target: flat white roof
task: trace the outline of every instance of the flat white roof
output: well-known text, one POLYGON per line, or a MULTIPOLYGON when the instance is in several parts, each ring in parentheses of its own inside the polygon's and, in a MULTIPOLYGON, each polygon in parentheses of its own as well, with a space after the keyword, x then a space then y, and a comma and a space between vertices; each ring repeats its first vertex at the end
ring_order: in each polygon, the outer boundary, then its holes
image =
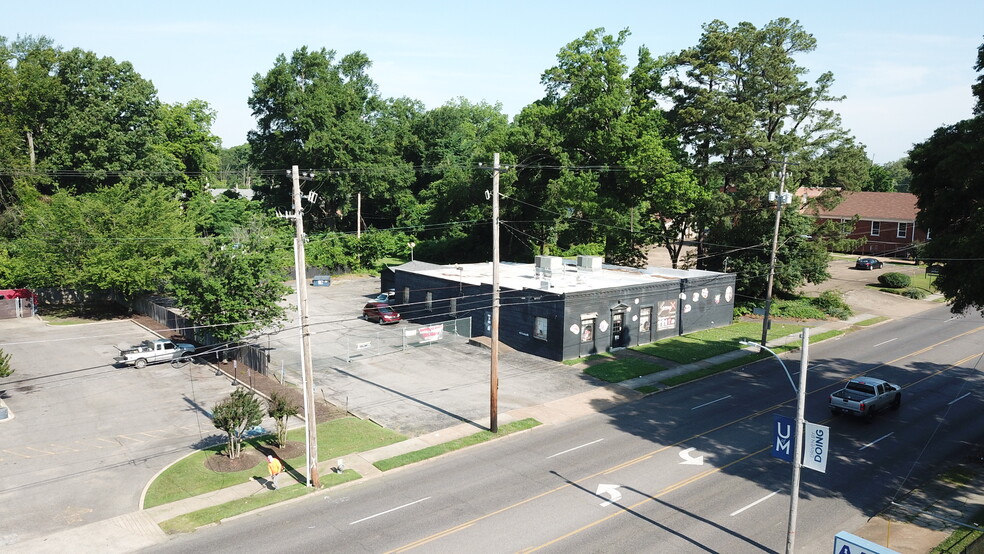
MULTIPOLYGON (((585 291, 667 281, 674 281, 685 278, 721 275, 720 273, 700 270, 686 270, 650 267, 643 269, 606 265, 593 271, 577 267, 573 261, 565 262, 562 270, 545 274, 530 263, 500 262, 499 282, 501 287, 515 290, 530 289, 561 294, 571 292, 585 291)), ((491 284, 493 263, 460 264, 422 267, 411 263, 393 268, 411 273, 436 277, 453 282, 459 281, 467 285, 491 284)))

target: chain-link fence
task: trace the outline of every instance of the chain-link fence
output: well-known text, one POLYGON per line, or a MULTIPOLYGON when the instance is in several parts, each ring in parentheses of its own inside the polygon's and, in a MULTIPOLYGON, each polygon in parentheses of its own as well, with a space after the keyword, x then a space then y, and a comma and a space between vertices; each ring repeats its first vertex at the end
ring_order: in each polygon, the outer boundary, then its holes
POLYGON ((350 362, 356 359, 369 357, 451 341, 466 341, 471 338, 471 318, 469 317, 422 325, 411 324, 407 322, 395 328, 379 327, 374 330, 344 337, 345 352, 344 357, 345 361, 350 362))

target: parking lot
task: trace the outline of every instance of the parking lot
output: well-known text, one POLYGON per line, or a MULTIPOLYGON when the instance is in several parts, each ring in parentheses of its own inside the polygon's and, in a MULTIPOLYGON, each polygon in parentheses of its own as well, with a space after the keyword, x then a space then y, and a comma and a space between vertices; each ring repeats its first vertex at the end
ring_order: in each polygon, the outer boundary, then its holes
POLYGON ((0 349, 10 354, 14 374, 0 382, 3 398, 14 417, 0 421, 0 474, 4 475, 0 492, 0 548, 30 538, 136 511, 143 488, 157 472, 202 445, 222 438, 208 416, 215 403, 228 396, 233 387, 228 378, 217 376, 211 368, 190 363, 178 369, 166 363, 139 369, 114 367, 112 357, 118 353, 115 348, 158 337, 128 320, 78 325, 50 326, 36 318, 0 320, 0 349))
MULTIPOLYGON (((384 327, 361 319, 362 307, 380 292, 379 278, 362 277, 349 279, 335 279, 331 287, 308 287, 308 293, 315 394, 361 417, 402 433, 415 436, 464 422, 475 423, 477 429, 487 424, 490 401, 490 349, 469 342, 468 338, 445 332, 441 340, 421 345, 419 338, 406 338, 417 325, 406 321, 384 327), (387 347, 363 355, 359 345, 385 343, 387 347)), ((500 352, 498 408, 500 413, 580 393, 600 384, 569 366, 502 348, 500 352)), ((267 340, 271 355, 269 368, 272 373, 283 371, 288 381, 300 385, 300 338, 293 312, 287 327, 267 340)), ((296 295, 288 300, 296 307, 296 295)))

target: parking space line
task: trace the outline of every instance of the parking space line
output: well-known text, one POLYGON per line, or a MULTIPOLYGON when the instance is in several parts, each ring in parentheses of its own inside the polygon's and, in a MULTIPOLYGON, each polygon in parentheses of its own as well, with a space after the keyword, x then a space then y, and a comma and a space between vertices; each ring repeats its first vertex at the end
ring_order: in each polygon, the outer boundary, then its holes
POLYGON ((31 457, 30 455, 22 454, 18 452, 10 450, 3 450, 3 452, 17 456, 19 456, 23 458, 30 459, 31 457))

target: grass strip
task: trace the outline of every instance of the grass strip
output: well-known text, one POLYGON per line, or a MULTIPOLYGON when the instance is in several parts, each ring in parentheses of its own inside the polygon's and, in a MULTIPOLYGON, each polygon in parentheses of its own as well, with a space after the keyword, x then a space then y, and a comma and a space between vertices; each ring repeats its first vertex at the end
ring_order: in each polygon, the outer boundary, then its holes
MULTIPOLYGON (((740 340, 756 341, 760 339, 762 330, 762 323, 753 321, 736 323, 723 327, 700 331, 686 335, 669 338, 630 348, 633 350, 647 355, 670 360, 683 364, 692 363, 741 348, 740 340)), ((772 340, 799 332, 803 326, 774 322, 768 334, 769 339, 772 340)))
POLYGON ((666 370, 667 368, 663 366, 641 358, 623 358, 621 359, 613 359, 612 361, 591 366, 585 369, 584 373, 608 382, 615 383, 634 378, 666 370))
POLYGON ((604 353, 593 354, 582 358, 576 358, 562 361, 561 363, 571 366, 583 363, 588 363, 600 360, 613 360, 614 358, 613 354, 606 352, 604 353))
POLYGON ((855 326, 864 327, 868 326, 885 321, 888 319, 886 316, 879 316, 871 318, 865 320, 854 323, 855 326))
MULTIPOLYGON (((980 537, 984 534, 980 531, 968 528, 961 528, 952 532, 948 538, 931 550, 931 554, 965 552, 965 549, 971 545, 980 537)), ((972 523, 984 519, 984 507, 982 507, 972 517, 967 520, 972 523)))
POLYGON ((540 422, 532 418, 526 418, 499 427, 499 432, 494 434, 489 431, 484 431, 451 441, 375 462, 373 465, 382 471, 387 471, 392 469, 424 460, 503 436, 538 426, 540 422))
MULTIPOLYGON (((767 350, 752 354, 731 360, 689 373, 667 379, 662 381, 665 385, 675 386, 755 362, 764 358, 773 357, 767 350)), ((845 334, 843 330, 831 330, 810 337, 810 344, 845 334)), ((792 343, 772 348, 776 355, 800 348, 801 344, 797 343, 792 343)))
MULTIPOLYGON (((160 527, 168 534, 187 533, 192 532, 198 528, 207 525, 260 508, 302 496, 317 490, 298 484, 275 490, 264 492, 189 513, 161 522, 160 527)), ((330 487, 349 481, 361 478, 359 474, 351 469, 339 474, 329 474, 321 477, 322 487, 330 487)))

